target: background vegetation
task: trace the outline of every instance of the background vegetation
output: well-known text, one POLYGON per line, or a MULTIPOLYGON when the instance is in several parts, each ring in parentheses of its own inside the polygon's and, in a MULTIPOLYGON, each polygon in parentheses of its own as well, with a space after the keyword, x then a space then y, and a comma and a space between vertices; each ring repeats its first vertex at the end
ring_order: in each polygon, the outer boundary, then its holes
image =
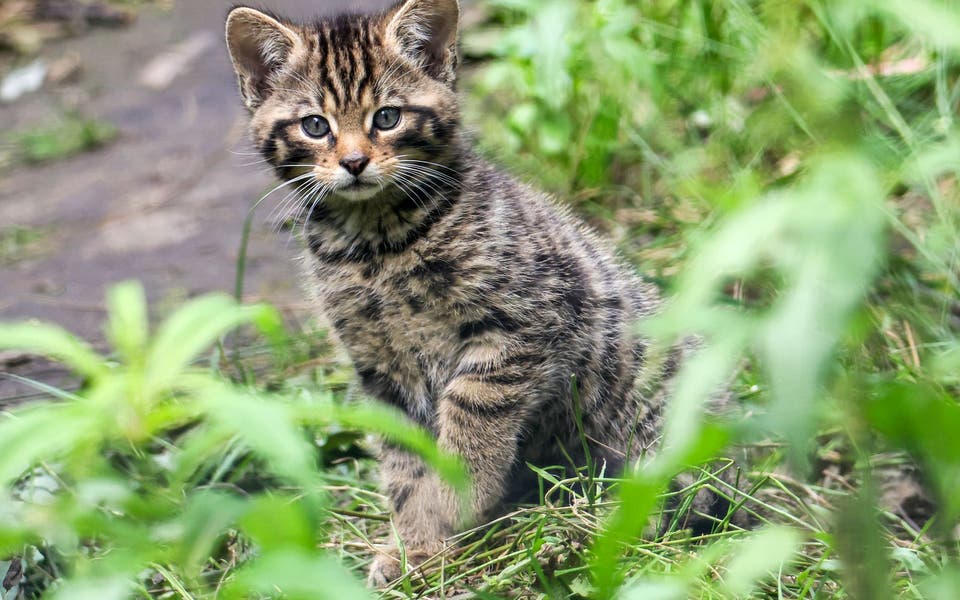
MULTIPOLYGON (((531 181, 556 191, 616 240, 623 253, 673 295, 665 313, 644 329, 663 343, 692 330, 708 338, 708 348, 686 367, 669 415, 663 454, 621 482, 584 473, 584 487, 542 472, 544 501, 460 537, 459 548, 385 593, 386 597, 579 598, 955 598, 959 588, 960 432, 960 128, 960 8, 937 0, 661 0, 490 0, 466 41, 470 119, 486 152, 531 181), (695 536, 661 506, 666 495, 685 501, 704 486, 736 497, 758 526, 747 533, 724 519, 707 535, 695 536), (734 448, 750 449, 738 465, 746 498, 704 466, 683 490, 668 485, 676 472, 718 456, 743 454, 734 448), (733 375, 743 415, 731 423, 708 421, 701 410, 710 391, 733 375)), ((364 566, 373 542, 390 534, 383 499, 374 490, 363 434, 384 433, 424 454, 454 482, 463 481, 456 462, 438 454, 425 437, 374 406, 341 403, 348 372, 316 334, 285 333, 270 308, 238 306, 221 296, 196 300, 150 334, 139 288, 127 284, 112 292, 107 330, 116 353, 101 358, 60 330, 32 324, 0 328, 0 347, 31 350, 63 360, 88 381, 77 394, 45 389, 57 401, 20 409, 0 420, 0 556, 15 557, 26 575, 4 593, 61 598, 202 597, 367 597, 349 570, 364 566), (237 325, 253 322, 266 342, 220 339, 237 325)))

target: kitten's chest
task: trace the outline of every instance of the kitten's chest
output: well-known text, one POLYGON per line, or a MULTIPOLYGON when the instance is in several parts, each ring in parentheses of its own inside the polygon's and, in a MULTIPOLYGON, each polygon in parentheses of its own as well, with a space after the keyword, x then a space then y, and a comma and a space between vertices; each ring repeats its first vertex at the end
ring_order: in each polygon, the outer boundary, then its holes
POLYGON ((425 398, 434 397, 448 377, 460 346, 459 330, 464 314, 474 302, 466 295, 457 275, 430 263, 414 252, 375 263, 339 265, 315 270, 318 297, 322 310, 358 368, 371 369, 390 376, 395 382, 425 398))

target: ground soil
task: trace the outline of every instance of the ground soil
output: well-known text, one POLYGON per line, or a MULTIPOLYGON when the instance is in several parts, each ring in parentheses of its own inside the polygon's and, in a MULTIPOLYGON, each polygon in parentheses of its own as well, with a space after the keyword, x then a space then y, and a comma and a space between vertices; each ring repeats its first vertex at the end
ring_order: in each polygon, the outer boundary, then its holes
MULTIPOLYGON (((18 166, 0 173, 0 228, 20 227, 41 233, 41 238, 25 258, 0 263, 0 321, 40 319, 57 323, 101 346, 105 291, 111 284, 132 278, 142 281, 156 317, 197 294, 218 290, 232 292, 243 223, 251 204, 269 188, 273 178, 261 167, 248 165, 257 161, 245 139, 246 115, 240 103, 222 37, 224 15, 233 3, 228 0, 178 0, 171 9, 145 8, 131 26, 113 30, 96 30, 47 46, 42 53, 51 61, 71 51, 79 56, 83 71, 73 83, 50 86, 0 108, 0 131, 20 130, 53 122, 71 110, 118 126, 121 135, 104 148, 65 160, 38 166, 18 166), (203 50, 180 66, 167 86, 144 85, 144 70, 155 58, 190 47, 203 50)), ((292 310, 304 307, 293 258, 299 248, 288 233, 276 233, 266 218, 282 193, 259 208, 250 243, 245 300, 267 300, 292 310)), ((278 12, 302 17, 319 11, 384 4, 375 0, 348 3, 331 0, 271 0, 268 4, 278 12)), ((21 372, 57 383, 40 363, 0 354, 0 372, 21 372)), ((0 380, 0 403, 25 391, 21 386, 0 380)))

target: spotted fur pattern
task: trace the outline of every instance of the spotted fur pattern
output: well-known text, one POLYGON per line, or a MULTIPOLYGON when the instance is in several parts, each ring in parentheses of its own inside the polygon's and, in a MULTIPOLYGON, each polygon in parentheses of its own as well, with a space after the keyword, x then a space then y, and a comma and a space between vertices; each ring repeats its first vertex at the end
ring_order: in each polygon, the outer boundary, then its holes
MULTIPOLYGON (((658 295, 570 213, 543 194, 520 183, 476 156, 462 134, 455 84, 458 7, 456 0, 408 0, 381 14, 341 16, 298 25, 246 8, 235 9, 228 19, 228 41, 245 101, 252 112, 251 136, 281 179, 297 186, 297 210, 306 245, 305 262, 316 303, 351 358, 365 393, 402 411, 435 435, 441 447, 464 458, 473 479, 469 503, 465 508, 417 457, 388 445, 381 455, 382 480, 393 505, 395 524, 412 563, 441 549, 443 540, 468 523, 493 512, 504 499, 522 491, 526 462, 544 465, 583 459, 571 378, 577 382, 583 430, 593 457, 605 461, 610 472, 656 447, 660 431, 662 395, 657 384, 673 375, 677 356, 655 361, 635 331, 636 322, 658 309, 658 295), (322 115, 330 125, 330 134, 316 140, 304 134, 300 121, 310 115, 322 115), (372 124, 381 107, 399 107, 402 116, 396 128, 382 131, 372 124), (340 164, 347 157, 366 157, 370 165, 355 177, 340 164)), ((400 573, 389 552, 373 564, 370 581, 379 585, 400 573)))

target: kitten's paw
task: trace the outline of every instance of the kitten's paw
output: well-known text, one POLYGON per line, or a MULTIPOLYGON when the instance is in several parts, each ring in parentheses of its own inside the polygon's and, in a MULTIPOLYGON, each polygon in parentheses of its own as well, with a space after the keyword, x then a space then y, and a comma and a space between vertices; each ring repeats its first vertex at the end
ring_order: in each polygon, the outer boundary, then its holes
POLYGON ((389 583, 397 579, 401 575, 400 562, 397 557, 387 554, 377 554, 369 568, 367 579, 367 585, 371 588, 377 589, 387 587, 389 583))
MULTIPOLYGON (((401 577, 404 573, 398 551, 394 548, 383 550, 376 556, 371 564, 368 572, 367 583, 370 588, 384 588, 401 577)), ((433 555, 428 552, 406 551, 406 562, 407 572, 413 571, 433 555)))

